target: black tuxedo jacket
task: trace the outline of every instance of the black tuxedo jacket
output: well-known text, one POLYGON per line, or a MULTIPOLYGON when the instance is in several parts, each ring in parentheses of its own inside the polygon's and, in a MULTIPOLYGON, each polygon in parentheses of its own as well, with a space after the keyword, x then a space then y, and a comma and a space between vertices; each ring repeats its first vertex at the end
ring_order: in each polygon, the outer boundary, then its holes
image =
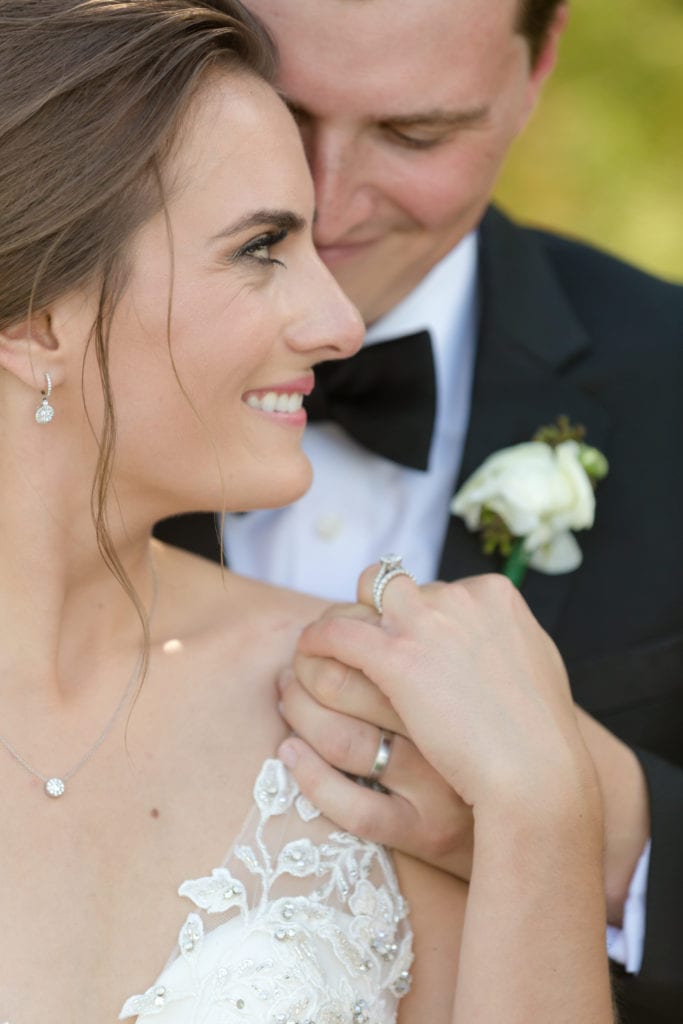
MULTIPOLYGON (((482 222, 480 257, 480 327, 470 423, 459 483, 463 482, 493 450, 531 438, 536 429, 562 413, 587 427, 587 439, 607 455, 611 472, 598 488, 595 526, 578 537, 585 559, 577 572, 553 577, 529 572, 522 591, 535 614, 556 641, 567 664, 576 701, 637 751, 645 770, 650 794, 653 842, 648 887, 646 943, 641 975, 616 980, 624 1024, 683 1022, 683 289, 652 278, 597 251, 553 235, 520 229, 492 208, 482 222)), ((452 517, 439 571, 444 580, 489 571, 490 563, 460 519, 452 517)))
MULTIPOLYGON (((452 492, 495 450, 530 439, 537 428, 564 414, 586 426, 588 441, 605 452, 611 473, 598 487, 595 527, 578 535, 585 559, 577 572, 553 577, 529 572, 522 591, 535 614, 555 639, 566 662, 577 702, 636 750, 646 773, 650 795, 653 842, 648 887, 646 946, 641 974, 633 979, 616 970, 617 995, 624 1024, 683 1022, 683 465, 683 289, 648 276, 596 250, 550 234, 519 228, 492 207, 482 221, 480 239, 480 322, 470 422, 459 480, 454 480, 452 492)), ((492 571, 492 563, 460 519, 452 517, 442 555, 439 577, 446 580, 492 571)), ((198 520, 189 518, 165 528, 164 537, 209 555, 216 544, 212 529, 202 534, 198 520)))

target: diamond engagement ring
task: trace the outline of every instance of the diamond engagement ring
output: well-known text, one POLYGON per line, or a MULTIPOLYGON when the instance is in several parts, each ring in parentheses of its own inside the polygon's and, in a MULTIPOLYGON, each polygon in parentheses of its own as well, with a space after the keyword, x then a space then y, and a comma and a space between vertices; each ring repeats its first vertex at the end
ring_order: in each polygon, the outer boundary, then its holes
POLYGON ((373 603, 375 608, 380 616, 383 612, 382 600, 384 592, 389 582, 399 576, 406 576, 416 583, 415 576, 402 566, 402 556, 394 554, 388 554, 380 558, 380 568, 374 580, 372 592, 373 603))
POLYGON ((380 741, 374 761, 367 778, 371 782, 378 782, 386 769, 389 762, 394 734, 386 730, 381 730, 380 735, 380 741))

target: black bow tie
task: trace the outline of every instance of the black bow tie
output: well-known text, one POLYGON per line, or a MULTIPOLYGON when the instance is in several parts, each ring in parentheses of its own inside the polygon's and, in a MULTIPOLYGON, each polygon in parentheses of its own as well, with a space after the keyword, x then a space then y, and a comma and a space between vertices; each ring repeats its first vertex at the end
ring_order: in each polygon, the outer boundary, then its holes
POLYGON ((329 420, 337 422, 361 445, 390 460, 411 468, 423 470, 427 469, 436 405, 436 386, 434 364, 430 335, 425 331, 364 347, 348 360, 323 363, 315 368, 316 383, 314 391, 304 400, 310 422, 329 420))

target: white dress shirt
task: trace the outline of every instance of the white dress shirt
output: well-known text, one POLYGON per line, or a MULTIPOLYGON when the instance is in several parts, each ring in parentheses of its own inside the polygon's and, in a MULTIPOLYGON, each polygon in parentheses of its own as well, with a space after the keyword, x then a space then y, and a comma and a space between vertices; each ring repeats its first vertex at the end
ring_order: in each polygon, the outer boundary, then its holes
MULTIPOLYGON (((408 469, 365 450, 334 423, 309 424, 302 443, 314 469, 314 482, 306 495, 290 507, 225 517, 224 543, 229 566, 238 573, 338 601, 354 601, 359 573, 386 552, 399 552, 420 583, 435 580, 448 523, 450 499, 463 454, 469 415, 477 331, 477 235, 472 232, 435 266, 410 295, 368 330, 364 344, 379 344, 391 338, 427 329, 431 335, 437 382, 437 410, 427 471, 408 469)), ((632 973, 639 971, 644 946, 648 845, 634 874, 624 912, 623 929, 609 928, 608 943, 610 955, 632 973)))

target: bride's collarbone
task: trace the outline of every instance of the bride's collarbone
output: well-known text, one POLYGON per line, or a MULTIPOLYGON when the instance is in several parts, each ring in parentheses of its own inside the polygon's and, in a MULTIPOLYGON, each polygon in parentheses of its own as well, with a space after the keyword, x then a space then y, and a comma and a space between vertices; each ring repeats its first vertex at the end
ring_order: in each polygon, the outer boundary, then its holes
MULTIPOLYGON (((251 808, 251 789, 264 759, 272 755, 287 731, 276 710, 275 677, 292 655, 299 621, 279 595, 254 615, 208 622, 184 643, 155 647, 149 672, 129 716, 125 713, 95 755, 68 781, 65 796, 50 801, 38 779, 32 777, 8 756, 0 760, 0 790, 3 794, 3 841, 0 845, 0 903, 7 926, 0 935, 0 1020, 20 1024, 44 1024, 45 1020, 114 1022, 125 998, 133 991, 144 991, 159 974, 173 950, 188 908, 176 891, 184 880, 206 874, 222 862, 251 808)), ((304 603, 296 612, 301 620, 309 607, 304 603)), ((171 628, 165 641, 175 639, 171 628)))
POLYGON ((5 806, 6 837, 0 847, 0 900, 4 920, 11 923, 0 936, 0 1020, 20 1024, 44 1024, 45 1020, 115 1021, 124 999, 133 991, 144 991, 157 977, 173 949, 188 908, 176 891, 184 880, 206 874, 221 863, 251 810, 251 789, 263 760, 274 752, 285 731, 272 701, 253 691, 230 713, 219 700, 196 730, 190 726, 184 733, 158 726, 159 743, 154 745, 153 717, 146 723, 148 744, 138 743, 131 718, 128 750, 106 747, 69 783, 65 796, 53 801, 44 794, 39 780, 24 777, 17 765, 2 765, 2 790, 8 795, 5 806))

